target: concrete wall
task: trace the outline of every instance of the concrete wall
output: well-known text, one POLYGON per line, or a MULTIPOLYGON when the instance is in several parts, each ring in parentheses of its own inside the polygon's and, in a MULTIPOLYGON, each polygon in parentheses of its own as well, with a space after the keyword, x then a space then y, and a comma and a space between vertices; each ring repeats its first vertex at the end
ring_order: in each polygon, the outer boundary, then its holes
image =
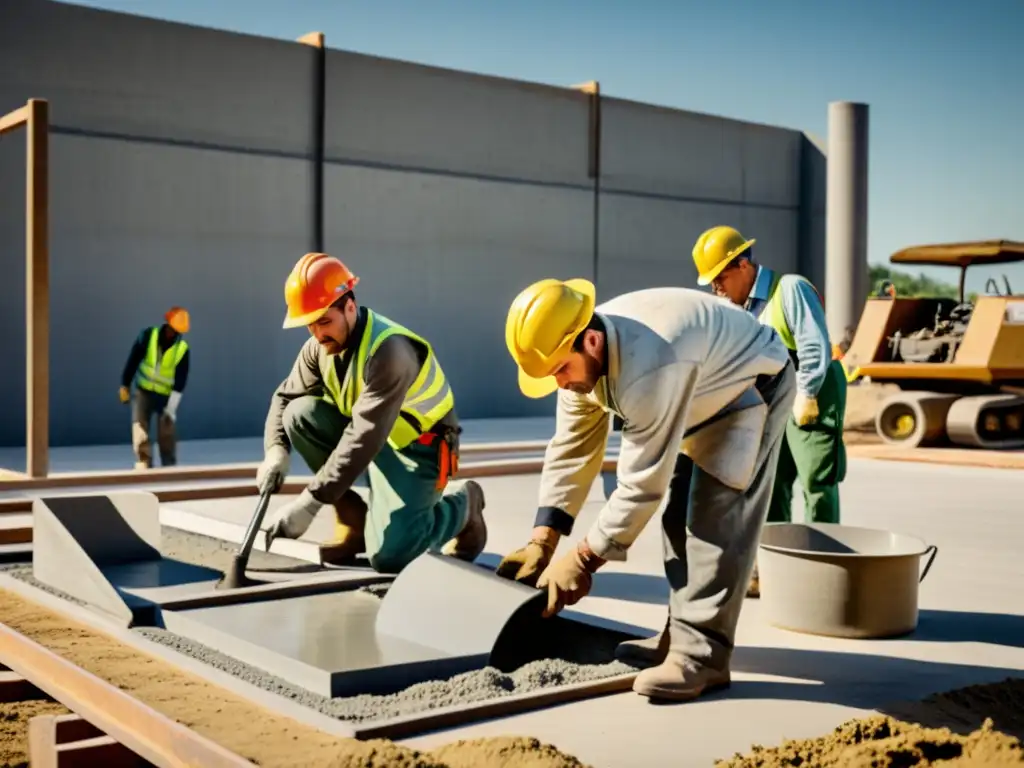
MULTIPOLYGON (((31 96, 51 101, 52 445, 127 442, 128 410, 115 399, 119 376, 133 336, 175 303, 192 313, 193 370, 180 413, 180 433, 184 439, 260 435, 269 394, 288 369, 306 331, 282 331, 283 281, 293 261, 314 243, 315 51, 305 46, 35 0, 11 0, 0 6, 0 112, 16 108, 31 96)), ((588 97, 579 92, 329 50, 326 59, 325 250, 342 258, 361 276, 358 298, 431 338, 455 387, 459 412, 467 418, 548 414, 554 403, 521 398, 503 340, 505 311, 517 291, 546 276, 597 278, 600 298, 656 284, 695 285, 689 249, 702 228, 728 222, 758 239, 757 256, 774 268, 815 270, 823 258, 823 234, 814 229, 824 175, 798 132, 603 98, 600 195, 595 209, 595 180, 588 177, 588 97)), ((0 209, 0 268, 15 278, 0 285, 0 343, 15 373, 0 380, 0 445, 24 443, 23 137, 0 141, 4 204, 0 209)))
POLYGON ((792 270, 797 267, 801 173, 800 134, 793 131, 607 98, 602 100, 602 149, 599 213, 598 288, 602 296, 658 285, 698 286, 690 250, 700 233, 711 226, 728 223, 759 242, 753 247, 757 259, 771 268, 792 270))
MULTIPOLYGON (((183 438, 259 434, 269 393, 291 364, 292 347, 278 329, 283 315, 282 281, 294 258, 311 245, 313 70, 314 50, 304 45, 226 33, 38 0, 15 0, 0 9, 0 110, 9 111, 35 96, 51 101, 51 445, 125 442, 130 439, 128 409, 117 401, 120 373, 134 337, 146 324, 159 323, 168 306, 181 303, 192 313, 192 376, 180 411, 183 438)), ((7 145, 24 144, 23 132, 0 140, 4 195, 22 194, 16 210, 3 213, 3 274, 23 263, 23 158, 7 145)), ((23 362, 17 374, 0 378, 0 400, 4 405, 0 444, 24 445, 23 362)), ((0 347, 24 354, 23 280, 3 281, 4 322, 0 347)))

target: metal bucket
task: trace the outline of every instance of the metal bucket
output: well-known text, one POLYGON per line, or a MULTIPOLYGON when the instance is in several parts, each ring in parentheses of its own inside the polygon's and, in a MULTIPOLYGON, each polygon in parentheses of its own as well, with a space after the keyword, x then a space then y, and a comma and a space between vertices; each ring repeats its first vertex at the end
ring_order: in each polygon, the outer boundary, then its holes
POLYGON ((766 621, 773 626, 798 632, 846 638, 874 638, 904 635, 914 631, 918 621, 918 585, 927 575, 938 549, 917 538, 887 531, 833 524, 772 523, 763 528, 758 557, 762 610, 766 621), (924 570, 920 572, 920 557, 930 554, 924 570))

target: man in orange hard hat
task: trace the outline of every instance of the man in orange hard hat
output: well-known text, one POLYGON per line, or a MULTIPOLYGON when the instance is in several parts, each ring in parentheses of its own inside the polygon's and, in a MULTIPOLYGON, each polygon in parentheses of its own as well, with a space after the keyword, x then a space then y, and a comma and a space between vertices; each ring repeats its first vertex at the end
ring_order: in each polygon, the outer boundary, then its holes
POLYGON ((132 441, 136 459, 135 469, 143 469, 152 467, 152 453, 150 433, 153 417, 157 422, 157 437, 162 466, 171 466, 177 464, 176 447, 176 426, 177 412, 188 378, 190 357, 189 346, 183 337, 190 329, 190 319, 187 310, 176 306, 166 312, 163 325, 147 327, 136 337, 123 370, 119 397, 121 402, 126 404, 132 399, 131 386, 134 379, 136 386, 132 411, 132 441))
POLYGON ((460 431, 452 390, 429 341, 368 307, 358 305, 353 289, 359 281, 340 260, 322 253, 309 253, 300 258, 285 283, 286 328, 307 327, 311 336, 300 350, 291 372, 273 394, 265 429, 265 458, 257 473, 259 490, 277 492, 287 475, 292 446, 316 474, 300 495, 279 509, 268 524, 267 549, 276 537, 296 538, 304 534, 323 505, 334 506, 335 539, 321 546, 322 561, 334 564, 348 563, 363 551, 377 572, 396 573, 426 551, 436 551, 472 562, 485 548, 487 531, 483 515, 485 501, 482 488, 472 480, 450 482, 457 469, 460 431), (350 486, 364 472, 369 473, 369 505, 350 486))
POLYGON ((729 683, 735 632, 770 496, 779 446, 794 396, 793 367, 777 334, 735 306, 702 292, 684 288, 658 288, 625 293, 595 307, 595 287, 588 280, 545 280, 529 286, 515 298, 507 317, 506 344, 518 370, 520 390, 532 398, 558 391, 556 431, 546 450, 531 542, 507 555, 497 567, 498 575, 546 590, 548 616, 588 595, 594 573, 608 560, 622 560, 665 498, 662 520, 665 572, 671 589, 666 625, 657 637, 620 644, 616 657, 645 669, 635 680, 634 691, 653 698, 687 700, 729 683), (552 558, 560 538, 569 535, 602 466, 612 414, 623 419, 616 486, 586 536, 559 558, 552 558))
MULTIPOLYGON (((763 323, 775 329, 788 350, 796 369, 797 393, 781 450, 767 522, 790 522, 793 486, 798 479, 803 489, 805 515, 811 522, 836 523, 840 521, 839 485, 846 475, 846 455, 843 434, 848 376, 842 363, 833 357, 823 304, 814 286, 800 274, 782 274, 755 263, 752 248, 756 240, 746 238, 732 226, 717 226, 702 232, 692 251, 700 285, 710 285, 714 293, 749 311, 763 323)), ((760 595, 756 567, 748 592, 752 598, 760 595)))

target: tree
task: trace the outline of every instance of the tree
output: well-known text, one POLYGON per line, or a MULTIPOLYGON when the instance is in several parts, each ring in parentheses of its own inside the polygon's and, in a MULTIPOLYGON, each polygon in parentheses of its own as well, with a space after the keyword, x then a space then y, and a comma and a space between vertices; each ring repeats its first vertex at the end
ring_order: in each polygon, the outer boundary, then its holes
MULTIPOLYGON (((883 281, 888 280, 893 284, 899 297, 958 298, 958 289, 956 285, 933 280, 922 273, 916 276, 880 265, 870 264, 869 273, 872 296, 876 295, 883 281)), ((972 293, 965 297, 967 301, 974 302, 978 294, 972 293)))

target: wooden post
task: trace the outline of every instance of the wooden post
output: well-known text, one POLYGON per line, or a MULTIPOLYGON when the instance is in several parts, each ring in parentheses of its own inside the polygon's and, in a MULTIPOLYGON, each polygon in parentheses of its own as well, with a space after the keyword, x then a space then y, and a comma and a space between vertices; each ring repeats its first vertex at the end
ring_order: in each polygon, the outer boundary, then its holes
POLYGON ((27 105, 26 245, 26 473, 33 478, 42 478, 48 476, 49 430, 49 244, 48 239, 49 199, 48 192, 49 128, 48 101, 40 99, 30 99, 27 105))
POLYGON ((26 474, 32 478, 48 477, 49 429, 49 326, 48 155, 49 121, 47 100, 31 98, 25 106, 0 117, 0 134, 15 130, 24 125, 26 129, 26 263, 26 474))
POLYGON ((313 234, 312 251, 323 252, 325 248, 324 206, 324 162, 326 103, 326 58, 325 35, 321 32, 311 32, 299 38, 298 42, 315 48, 315 70, 313 83, 314 101, 313 119, 314 123, 313 150, 313 234))

